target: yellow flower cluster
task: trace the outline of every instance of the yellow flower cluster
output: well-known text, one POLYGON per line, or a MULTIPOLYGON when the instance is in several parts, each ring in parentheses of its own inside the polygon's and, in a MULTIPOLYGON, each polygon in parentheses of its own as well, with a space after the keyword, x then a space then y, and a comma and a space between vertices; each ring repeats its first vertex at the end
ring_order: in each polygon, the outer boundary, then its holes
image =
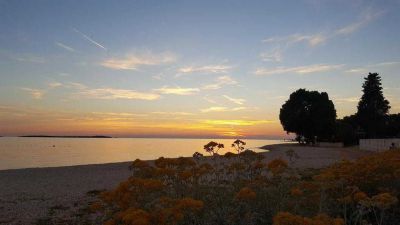
POLYGON ((400 224, 400 218, 395 217, 399 210, 398 201, 400 186, 400 151, 395 150, 371 155, 355 161, 343 161, 321 170, 294 169, 290 167, 286 161, 281 159, 265 159, 259 154, 245 149, 237 154, 228 153, 223 156, 216 154, 209 157, 171 159, 162 157, 152 162, 136 160, 131 164, 132 175, 129 179, 121 183, 113 190, 102 193, 99 201, 91 204, 91 210, 100 215, 105 225, 158 225, 195 224, 199 225, 212 224, 237 224, 310 225, 383 224, 389 220, 393 224, 400 224))

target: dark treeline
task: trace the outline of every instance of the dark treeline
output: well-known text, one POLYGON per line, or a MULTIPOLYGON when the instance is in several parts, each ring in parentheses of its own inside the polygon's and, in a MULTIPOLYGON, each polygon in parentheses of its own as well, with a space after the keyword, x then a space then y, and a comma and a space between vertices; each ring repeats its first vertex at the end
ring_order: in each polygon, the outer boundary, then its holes
POLYGON ((370 73, 364 78, 363 93, 358 104, 356 113, 352 115, 346 116, 342 119, 337 119, 336 111, 333 103, 326 92, 310 91, 304 89, 300 89, 292 93, 280 110, 280 120, 285 131, 296 134, 296 140, 303 143, 314 143, 317 141, 325 141, 342 142, 347 145, 356 144, 360 138, 383 138, 400 137, 400 114, 389 114, 390 104, 388 100, 384 97, 381 79, 378 73, 370 73))

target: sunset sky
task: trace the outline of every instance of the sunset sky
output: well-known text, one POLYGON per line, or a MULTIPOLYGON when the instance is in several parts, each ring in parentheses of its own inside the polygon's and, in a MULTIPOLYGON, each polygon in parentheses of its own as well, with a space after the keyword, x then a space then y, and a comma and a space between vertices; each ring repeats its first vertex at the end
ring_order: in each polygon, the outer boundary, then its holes
POLYGON ((400 113, 400 1, 350 1, 346 0, 264 1, 217 1, 213 0, 195 1, 151 1, 56 1, 50 0, 28 1, 0 1, 0 135, 48 134, 53 135, 109 135, 119 137, 227 137, 278 138, 286 136, 279 122, 279 109, 293 91, 299 88, 322 91, 326 91, 334 102, 339 118, 355 112, 363 81, 368 72, 379 72, 383 78, 384 93, 391 104, 391 113, 400 113))

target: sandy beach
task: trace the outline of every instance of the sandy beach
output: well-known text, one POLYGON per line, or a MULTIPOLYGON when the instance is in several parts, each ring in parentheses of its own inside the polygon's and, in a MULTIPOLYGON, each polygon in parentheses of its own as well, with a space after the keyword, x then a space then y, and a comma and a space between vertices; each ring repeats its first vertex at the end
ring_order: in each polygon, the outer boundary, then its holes
MULTIPOLYGON (((53 218, 57 218, 58 224, 70 224, 79 219, 80 210, 84 210, 84 207, 95 198, 91 193, 113 188, 120 182, 128 178, 130 174, 128 167, 130 162, 117 163, 48 168, 35 168, 29 169, 7 170, 0 171, 0 224, 7 224, 11 225, 20 224, 46 224, 46 219, 53 218)), ((276 158, 288 159, 285 152, 290 149, 295 151, 299 158, 292 166, 300 168, 321 168, 343 159, 353 160, 372 153, 365 151, 361 151, 356 147, 340 148, 308 147, 295 144, 279 144, 261 147, 270 151, 259 153, 265 156, 266 163, 276 158)))
POLYGON ((0 224, 5 224, 9 225, 18 224, 39 224, 38 219, 44 219, 59 214, 60 220, 67 221, 72 221, 76 218, 71 218, 94 196, 86 194, 91 191, 109 189, 114 187, 120 182, 129 177, 130 173, 128 168, 129 164, 128 162, 119 163, 63 167, 47 168, 40 168, 9 170, 0 171, 0 224))

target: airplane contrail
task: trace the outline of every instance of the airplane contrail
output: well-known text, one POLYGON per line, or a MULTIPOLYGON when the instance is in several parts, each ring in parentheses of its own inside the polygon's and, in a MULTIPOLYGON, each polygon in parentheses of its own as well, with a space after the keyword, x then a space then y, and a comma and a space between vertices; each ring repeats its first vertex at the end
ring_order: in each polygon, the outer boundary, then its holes
POLYGON ((103 49, 107 51, 107 48, 102 45, 91 38, 87 35, 78 30, 79 29, 73 28, 73 30, 79 34, 84 38, 90 42, 98 47, 103 49))

